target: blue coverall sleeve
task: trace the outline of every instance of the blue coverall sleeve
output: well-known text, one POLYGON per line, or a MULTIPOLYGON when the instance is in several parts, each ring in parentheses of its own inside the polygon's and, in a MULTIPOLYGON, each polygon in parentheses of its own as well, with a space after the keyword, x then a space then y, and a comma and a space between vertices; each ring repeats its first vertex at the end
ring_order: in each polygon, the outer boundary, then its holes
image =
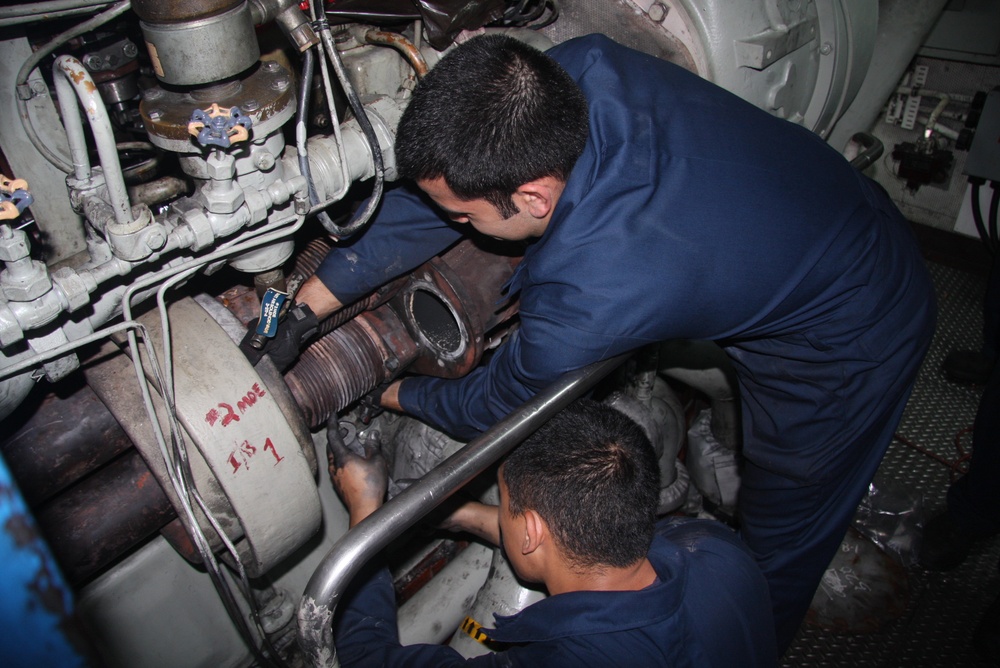
POLYGON ((348 304, 397 277, 412 270, 444 250, 461 238, 461 231, 440 215, 431 202, 415 185, 403 185, 388 191, 383 198, 374 220, 358 238, 331 250, 314 274, 343 304, 348 304))
MULTIPOLYGON (((400 404, 406 412, 440 428, 458 438, 471 439, 490 427, 564 374, 594 362, 640 346, 650 341, 587 331, 573 324, 537 314, 560 312, 551 303, 556 300, 547 298, 536 304, 527 304, 522 300, 521 326, 513 336, 499 348, 487 364, 478 368, 463 378, 452 380, 422 377, 408 379, 402 384, 399 395, 400 404)), ((536 290, 532 296, 537 297, 546 291, 536 290)))
POLYGON ((390 574, 384 566, 373 571, 364 571, 358 578, 365 578, 356 589, 349 590, 334 625, 334 636, 338 659, 343 668, 369 668, 374 666, 407 668, 463 666, 499 666, 510 665, 502 655, 490 654, 470 660, 463 657, 455 650, 447 646, 423 644, 403 646, 398 641, 396 606, 390 574))

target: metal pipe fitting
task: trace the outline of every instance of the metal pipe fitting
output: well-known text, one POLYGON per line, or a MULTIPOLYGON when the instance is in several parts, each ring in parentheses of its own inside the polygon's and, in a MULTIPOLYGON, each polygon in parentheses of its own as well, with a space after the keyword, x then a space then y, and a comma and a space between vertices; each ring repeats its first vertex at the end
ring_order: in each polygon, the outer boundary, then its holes
POLYGON ((116 222, 122 226, 129 226, 133 223, 131 206, 122 173, 112 126, 106 107, 90 74, 79 60, 71 56, 64 55, 57 58, 53 66, 53 77, 71 144, 75 176, 84 179, 90 178, 90 166, 86 154, 86 145, 81 143, 83 139, 83 129, 76 111, 76 105, 69 103, 74 93, 87 116, 96 144, 105 181, 116 222))
POLYGON ((162 81, 168 84, 187 86, 202 85, 235 77, 256 64, 260 55, 249 4, 245 2, 192 2, 169 3, 141 2, 136 8, 155 74, 162 81))
POLYGON ((332 622, 337 605, 351 579, 375 554, 467 483, 498 461, 554 415, 591 388, 624 361, 629 355, 623 354, 566 374, 460 450, 353 528, 338 541, 317 568, 306 587, 298 608, 298 639, 301 648, 312 665, 331 668, 339 665, 333 640, 332 622))
POLYGON ((250 0, 251 11, 253 20, 256 25, 261 25, 272 21, 276 22, 294 46, 302 52, 320 43, 319 39, 312 28, 306 15, 300 8, 297 0, 250 0))

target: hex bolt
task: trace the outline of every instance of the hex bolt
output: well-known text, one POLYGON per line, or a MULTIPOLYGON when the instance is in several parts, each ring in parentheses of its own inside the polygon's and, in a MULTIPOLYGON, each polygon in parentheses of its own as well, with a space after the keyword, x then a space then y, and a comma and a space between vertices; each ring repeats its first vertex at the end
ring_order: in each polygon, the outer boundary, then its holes
POLYGON ((280 64, 274 61, 265 61, 262 66, 266 72, 277 72, 281 68, 280 64))
POLYGON ((149 248, 154 251, 161 249, 164 245, 166 241, 166 238, 162 230, 156 229, 150 231, 146 238, 146 243, 149 248))
POLYGON ((243 102, 241 106, 242 110, 249 112, 254 112, 259 110, 260 106, 259 102, 255 99, 248 99, 243 102))
POLYGON ((254 154, 254 164, 259 170, 266 171, 272 168, 275 163, 275 157, 270 151, 262 150, 254 154))
POLYGON ((658 2, 651 5, 648 11, 648 15, 651 20, 656 23, 661 23, 666 17, 670 9, 661 3, 658 2))
POLYGON ((270 87, 274 90, 281 92, 285 91, 290 85, 290 81, 286 76, 281 76, 271 82, 270 87))

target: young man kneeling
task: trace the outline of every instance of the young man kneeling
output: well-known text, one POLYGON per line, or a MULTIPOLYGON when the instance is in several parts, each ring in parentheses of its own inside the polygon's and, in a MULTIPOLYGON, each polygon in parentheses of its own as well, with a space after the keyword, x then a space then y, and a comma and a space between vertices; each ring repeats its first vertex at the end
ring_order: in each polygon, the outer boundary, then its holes
MULTIPOLYGON (((544 585, 550 596, 509 617, 496 617, 494 629, 483 629, 490 639, 509 647, 503 651, 467 660, 448 646, 398 644, 393 586, 385 567, 374 573, 346 600, 334 628, 338 655, 342 666, 627 666, 631 668, 661 666, 774 666, 777 662, 767 585, 754 560, 732 531, 717 522, 679 518, 656 520, 658 469, 652 447, 642 430, 626 416, 609 406, 582 399, 561 412, 510 454, 499 469, 500 507, 471 503, 462 506, 448 521, 449 528, 469 531, 501 546, 520 579, 544 585)), ((364 459, 347 451, 340 443, 332 443, 331 476, 350 513, 351 527, 382 505, 388 477, 380 456, 364 459)))

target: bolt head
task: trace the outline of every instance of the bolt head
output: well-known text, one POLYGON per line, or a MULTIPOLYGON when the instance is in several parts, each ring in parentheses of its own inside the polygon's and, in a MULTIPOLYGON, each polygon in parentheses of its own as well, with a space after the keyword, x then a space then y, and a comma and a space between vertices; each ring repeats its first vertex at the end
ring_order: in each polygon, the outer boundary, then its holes
POLYGON ((160 120, 163 116, 163 112, 158 109, 151 109, 148 113, 149 118, 154 121, 160 120))
POLYGON ((648 15, 651 20, 656 23, 661 23, 667 16, 669 9, 661 3, 657 2, 651 5, 648 11, 648 15))
POLYGON ((122 51, 123 55, 127 58, 135 58, 138 54, 138 48, 135 44, 130 41, 126 41, 122 47, 122 51))
POLYGON ((255 99, 247 99, 240 105, 242 110, 248 112, 253 112, 259 110, 260 106, 259 102, 255 99))
POLYGON ((166 242, 166 235, 162 229, 157 228, 149 231, 146 238, 146 244, 151 250, 156 251, 162 248, 166 242))
POLYGON ((254 156, 254 164, 259 170, 266 171, 272 168, 275 163, 275 156, 269 151, 263 150, 258 152, 254 156))

